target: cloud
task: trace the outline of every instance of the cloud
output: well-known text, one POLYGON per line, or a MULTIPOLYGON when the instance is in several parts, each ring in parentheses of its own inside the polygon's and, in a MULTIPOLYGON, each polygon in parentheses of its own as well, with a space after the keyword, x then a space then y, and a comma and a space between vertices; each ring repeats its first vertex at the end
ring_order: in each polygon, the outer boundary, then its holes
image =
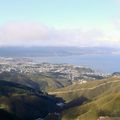
POLYGON ((29 42, 33 42, 37 40, 44 40, 46 39, 46 35, 49 33, 49 29, 45 26, 41 24, 34 23, 22 22, 17 22, 13 23, 9 23, 1 27, 0 32, 1 33, 0 36, 0 42, 3 42, 4 44, 17 43, 17 42, 20 43, 25 42, 29 44, 29 42))
POLYGON ((12 23, 8 23, 0 27, 0 46, 77 46, 84 47, 103 46, 109 46, 118 45, 120 42, 120 36, 116 31, 115 34, 112 34, 108 32, 104 32, 98 28, 99 29, 92 28, 88 30, 76 29, 64 29, 59 30, 39 23, 31 22, 10 22, 12 23))

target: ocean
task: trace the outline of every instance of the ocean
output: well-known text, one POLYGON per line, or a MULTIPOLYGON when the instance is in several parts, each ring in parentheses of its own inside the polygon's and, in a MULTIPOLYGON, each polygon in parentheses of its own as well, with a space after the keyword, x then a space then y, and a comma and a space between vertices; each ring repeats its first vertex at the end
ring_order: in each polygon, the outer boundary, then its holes
POLYGON ((97 71, 107 73, 120 72, 120 55, 110 55, 101 54, 97 55, 80 55, 64 56, 60 56, 44 57, 35 57, 33 58, 34 62, 41 63, 45 62, 49 63, 58 64, 63 64, 63 63, 76 65, 88 67, 95 69, 97 71))

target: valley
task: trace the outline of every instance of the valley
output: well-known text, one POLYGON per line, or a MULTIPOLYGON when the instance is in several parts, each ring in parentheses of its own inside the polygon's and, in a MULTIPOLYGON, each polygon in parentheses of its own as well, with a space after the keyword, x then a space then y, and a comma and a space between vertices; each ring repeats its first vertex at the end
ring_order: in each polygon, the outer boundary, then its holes
MULTIPOLYGON (((87 84, 86 86, 82 84, 83 85, 75 84, 77 85, 72 85, 68 87, 60 89, 55 93, 53 91, 53 94, 55 94, 60 97, 64 98, 68 103, 72 100, 79 100, 80 97, 83 96, 88 99, 88 100, 83 103, 82 105, 73 107, 63 112, 63 116, 62 120, 96 120, 101 116, 109 116, 109 119, 108 118, 104 120, 115 120, 113 119, 116 117, 118 117, 117 120, 120 116, 120 81, 120 77, 112 77, 99 81, 93 81, 89 83, 91 84, 85 83, 87 84), (82 89, 80 89, 78 91, 78 87, 82 89), (71 90, 71 91, 68 90, 72 89, 71 90), (88 88, 85 87, 87 86, 88 88), (112 116, 113 118, 111 118, 112 116)), ((51 93, 52 95, 52 92, 51 93)))
POLYGON ((14 120, 22 119, 20 120, 27 120, 29 117, 29 120, 43 119, 44 120, 52 120, 51 117, 55 118, 55 120, 96 120, 99 118, 101 120, 101 116, 107 116, 112 117, 112 119, 117 117, 118 119, 120 116, 120 107, 119 109, 120 103, 120 92, 119 94, 120 86, 120 77, 118 76, 115 76, 107 78, 100 80, 90 81, 86 83, 82 84, 75 84, 67 86, 68 87, 59 88, 52 90, 47 93, 27 86, 26 85, 22 85, 18 83, 6 81, 4 80, 0 80, 0 110, 4 110, 14 117, 18 118, 14 120), (52 92, 52 91, 56 91, 57 92, 52 92), (32 112, 32 114, 29 113, 32 112))
MULTIPOLYGON (((11 120, 19 120, 17 119, 24 120, 96 120, 105 118, 105 120, 110 119, 114 120, 114 118, 119 118, 120 116, 120 87, 120 72, 115 72, 112 74, 105 74, 97 72, 90 68, 82 66, 77 66, 69 64, 57 64, 43 63, 39 64, 34 62, 27 58, 18 59, 18 58, 1 58, 0 71, 0 107, 1 113, 8 114, 12 118, 4 118, 11 120)), ((7 116, 0 116, 3 117, 7 116)))

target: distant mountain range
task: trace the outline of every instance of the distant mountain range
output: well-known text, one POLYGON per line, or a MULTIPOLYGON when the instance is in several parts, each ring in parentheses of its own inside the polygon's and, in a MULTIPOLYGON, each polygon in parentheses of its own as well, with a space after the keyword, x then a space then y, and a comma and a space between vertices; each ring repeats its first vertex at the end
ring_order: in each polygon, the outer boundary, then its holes
POLYGON ((49 56, 63 56, 78 55, 93 54, 110 54, 115 53, 113 54, 117 53, 117 55, 120 51, 120 50, 112 48, 100 47, 1 47, 0 50, 0 56, 5 57, 34 57, 49 56))

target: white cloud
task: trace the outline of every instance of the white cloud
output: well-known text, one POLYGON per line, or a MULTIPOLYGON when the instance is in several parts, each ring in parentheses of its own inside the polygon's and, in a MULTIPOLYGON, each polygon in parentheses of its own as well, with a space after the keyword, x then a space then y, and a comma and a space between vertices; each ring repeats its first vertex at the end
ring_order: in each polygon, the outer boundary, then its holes
POLYGON ((16 22, 18 23, 9 23, 1 27, 0 32, 1 33, 0 36, 0 40, 4 42, 18 42, 16 41, 20 42, 18 41, 24 42, 24 41, 28 42, 40 39, 43 40, 41 39, 45 39, 45 38, 48 33, 48 31, 49 29, 45 26, 35 23, 29 23, 21 22, 23 23, 19 22, 20 23, 16 22))
POLYGON ((11 22, 13 23, 8 23, 0 27, 0 46, 40 46, 44 45, 57 46, 80 46, 84 47, 101 46, 120 46, 120 39, 119 30, 115 29, 115 30, 113 33, 108 31, 103 31, 98 28, 95 29, 91 28, 91 30, 87 30, 75 29, 70 30, 66 29, 62 30, 57 30, 51 27, 48 27, 44 25, 39 23, 29 22, 11 22))

